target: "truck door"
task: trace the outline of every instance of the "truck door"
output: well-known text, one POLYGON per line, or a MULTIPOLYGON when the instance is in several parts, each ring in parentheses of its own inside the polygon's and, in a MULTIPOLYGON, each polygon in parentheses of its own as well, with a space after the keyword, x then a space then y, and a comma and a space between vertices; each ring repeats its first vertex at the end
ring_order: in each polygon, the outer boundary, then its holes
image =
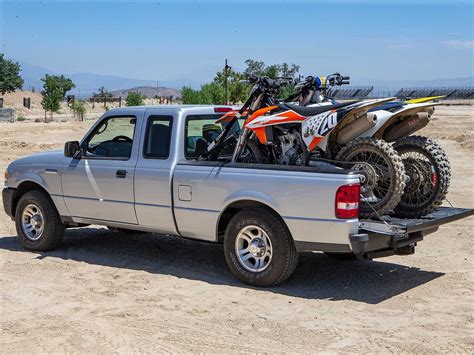
POLYGON ((153 227, 158 232, 162 233, 177 234, 172 209, 171 182, 172 177, 173 155, 170 153, 175 145, 171 143, 177 139, 173 135, 173 116, 164 114, 159 111, 148 110, 145 116, 144 124, 142 129, 144 132, 142 136, 140 150, 135 171, 135 209, 137 214, 138 222, 141 226, 153 227))
POLYGON ((78 159, 72 159, 62 174, 62 180, 64 199, 71 216, 126 223, 136 224, 137 220, 134 207, 134 169, 136 162, 140 129, 137 125, 137 115, 123 115, 104 117, 89 134, 82 143, 82 156, 78 159))

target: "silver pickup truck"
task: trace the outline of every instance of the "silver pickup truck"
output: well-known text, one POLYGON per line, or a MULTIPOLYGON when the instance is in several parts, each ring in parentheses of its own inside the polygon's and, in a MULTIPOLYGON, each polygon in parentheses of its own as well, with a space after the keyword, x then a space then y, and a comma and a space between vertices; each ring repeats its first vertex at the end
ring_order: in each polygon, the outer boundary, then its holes
MULTIPOLYGON (((243 282, 258 286, 276 285, 291 276, 297 266, 299 251, 322 251, 333 257, 363 257, 371 259, 382 256, 413 253, 415 244, 444 223, 471 215, 472 209, 443 208, 422 219, 406 220, 385 218, 381 220, 358 220, 359 175, 336 168, 293 167, 236 163, 230 163, 224 149, 218 161, 201 161, 197 159, 221 127, 214 122, 231 107, 201 106, 153 106, 114 109, 104 114, 92 127, 81 142, 67 142, 64 150, 36 154, 13 161, 6 170, 3 194, 4 210, 15 222, 19 239, 26 249, 41 251, 51 250, 59 244, 66 228, 96 224, 123 231, 160 233, 213 242, 222 243, 227 263, 231 271, 243 282)), ((238 130, 241 123, 237 122, 232 129, 238 130)))

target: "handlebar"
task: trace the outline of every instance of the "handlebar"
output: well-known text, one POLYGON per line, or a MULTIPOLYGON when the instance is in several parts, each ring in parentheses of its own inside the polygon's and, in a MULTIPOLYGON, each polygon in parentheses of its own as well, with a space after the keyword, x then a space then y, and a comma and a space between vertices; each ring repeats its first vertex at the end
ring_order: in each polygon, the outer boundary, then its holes
POLYGON ((309 76, 304 79, 296 84, 296 90, 301 90, 305 88, 310 88, 314 86, 317 88, 322 88, 330 86, 334 86, 349 85, 350 83, 350 76, 343 76, 339 73, 335 73, 326 77, 324 82, 323 78, 316 76, 309 76))
POLYGON ((275 90, 280 88, 282 86, 292 84, 294 82, 292 78, 282 78, 272 79, 268 77, 262 77, 255 75, 249 75, 248 78, 248 82, 252 84, 257 84, 262 86, 267 89, 271 89, 275 90))
POLYGON ((327 77, 327 81, 329 82, 329 85, 336 86, 344 85, 348 85, 350 82, 349 83, 350 77, 348 76, 343 76, 339 73, 335 73, 333 74, 332 74, 327 77))

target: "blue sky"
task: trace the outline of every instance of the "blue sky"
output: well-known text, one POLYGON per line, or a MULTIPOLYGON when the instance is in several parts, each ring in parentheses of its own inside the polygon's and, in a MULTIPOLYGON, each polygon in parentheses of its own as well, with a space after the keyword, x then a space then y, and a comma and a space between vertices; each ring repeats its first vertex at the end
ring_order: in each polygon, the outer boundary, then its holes
POLYGON ((0 32, 1 52, 17 60, 45 67, 57 72, 86 72, 116 75, 149 80, 153 79, 168 80, 193 77, 198 80, 211 79, 226 57, 235 68, 243 68, 245 59, 250 58, 262 60, 268 63, 292 62, 300 65, 302 74, 341 71, 354 77, 381 80, 429 79, 473 76, 473 6, 471 1, 443 0, 421 1, 216 1, 23 1, 0 0, 0 32))

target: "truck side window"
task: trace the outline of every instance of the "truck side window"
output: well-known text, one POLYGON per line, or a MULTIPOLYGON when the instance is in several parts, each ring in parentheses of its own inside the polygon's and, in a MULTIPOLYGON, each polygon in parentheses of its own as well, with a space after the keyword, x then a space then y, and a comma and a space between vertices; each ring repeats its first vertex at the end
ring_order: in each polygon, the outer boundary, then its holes
POLYGON ((109 158, 130 159, 136 122, 136 118, 132 116, 122 116, 120 117, 115 117, 107 118, 98 125, 87 139, 86 156, 92 158, 109 158))
MULTIPOLYGON (((185 157, 188 159, 195 159, 205 152, 207 147, 221 132, 227 123, 221 124, 214 123, 223 115, 208 114, 210 115, 190 115, 186 117, 185 124, 185 157)), ((243 121, 235 124, 230 133, 231 134, 239 131, 243 121)), ((233 147, 227 147, 230 149, 223 149, 222 154, 232 154, 233 147)))
POLYGON ((166 159, 169 157, 172 128, 172 116, 151 116, 148 118, 145 138, 143 154, 145 158, 166 159))

